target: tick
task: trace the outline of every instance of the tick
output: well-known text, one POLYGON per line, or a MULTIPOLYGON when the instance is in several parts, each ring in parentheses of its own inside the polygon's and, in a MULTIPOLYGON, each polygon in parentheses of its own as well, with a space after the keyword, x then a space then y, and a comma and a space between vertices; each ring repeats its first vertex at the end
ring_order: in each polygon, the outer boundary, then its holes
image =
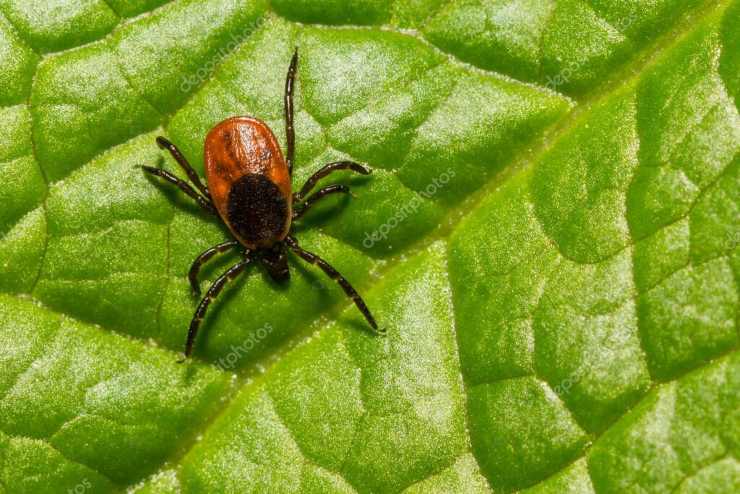
POLYGON ((207 186, 203 184, 198 175, 175 145, 163 137, 156 137, 157 144, 168 151, 185 172, 192 185, 163 169, 143 166, 144 170, 173 184, 198 203, 203 210, 218 217, 226 224, 234 238, 211 248, 199 255, 192 264, 188 276, 193 292, 199 296, 198 273, 203 264, 218 254, 237 248, 241 249, 242 259, 216 279, 200 302, 190 323, 185 348, 185 358, 190 356, 200 326, 210 304, 221 292, 226 284, 245 272, 247 267, 259 262, 276 282, 283 283, 290 279, 287 257, 288 248, 304 260, 319 267, 327 275, 338 283, 364 316, 370 326, 378 332, 376 322, 364 301, 347 280, 334 268, 319 256, 300 247, 292 232, 293 221, 298 220, 320 200, 332 194, 350 192, 346 185, 328 185, 310 194, 320 180, 338 170, 349 170, 364 175, 372 173, 368 167, 351 161, 340 161, 327 164, 311 176, 298 192, 292 192, 291 182, 295 149, 293 93, 299 55, 296 49, 289 66, 285 84, 284 109, 287 143, 287 152, 284 156, 275 136, 269 127, 259 119, 245 116, 233 117, 220 122, 207 134, 204 145, 204 161, 207 186))

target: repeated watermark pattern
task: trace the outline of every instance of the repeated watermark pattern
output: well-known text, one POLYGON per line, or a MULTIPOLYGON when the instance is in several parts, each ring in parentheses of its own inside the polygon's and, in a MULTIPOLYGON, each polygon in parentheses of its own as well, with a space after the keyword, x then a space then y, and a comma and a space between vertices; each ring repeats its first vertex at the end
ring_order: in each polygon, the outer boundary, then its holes
POLYGON ((229 353, 217 360, 216 365, 224 370, 230 370, 234 369, 241 358, 257 346, 257 344, 265 339, 273 330, 273 325, 266 323, 256 331, 248 336, 240 345, 231 345, 229 353))
POLYGON ((448 184, 455 175, 454 170, 449 169, 436 178, 408 202, 396 208, 395 213, 385 222, 372 232, 366 232, 362 244, 368 250, 378 243, 386 240, 390 232, 417 212, 422 203, 422 199, 428 199, 432 197, 448 184))
MULTIPOLYGON (((557 385, 553 387, 554 392, 561 398, 568 394, 573 386, 578 383, 587 375, 590 368, 585 365, 581 365, 564 379, 560 381, 557 385)), ((608 339, 614 348, 621 348, 627 345, 633 334, 627 331, 624 331, 608 339)))
POLYGON ((724 241, 722 244, 722 249, 730 251, 736 249, 740 243, 740 231, 736 232, 728 232, 724 237, 724 241))
MULTIPOLYGON (((576 72, 580 70, 590 59, 582 58, 571 62, 560 70, 555 76, 547 76, 545 86, 549 89, 555 91, 561 86, 568 83, 576 72)), ((611 25, 613 29, 620 33, 624 33, 637 20, 637 16, 634 14, 623 18, 611 25)))
POLYGON ((85 477, 83 480, 72 488, 68 488, 67 491, 68 494, 84 494, 92 487, 92 483, 85 477))
POLYGON ((193 73, 183 75, 179 87, 180 91, 184 93, 188 93, 194 88, 198 87, 211 77, 216 68, 227 56, 235 51, 239 46, 245 42, 248 38, 261 24, 263 18, 261 18, 249 24, 242 30, 236 33, 232 32, 229 36, 230 40, 225 46, 220 47, 210 59, 193 73))

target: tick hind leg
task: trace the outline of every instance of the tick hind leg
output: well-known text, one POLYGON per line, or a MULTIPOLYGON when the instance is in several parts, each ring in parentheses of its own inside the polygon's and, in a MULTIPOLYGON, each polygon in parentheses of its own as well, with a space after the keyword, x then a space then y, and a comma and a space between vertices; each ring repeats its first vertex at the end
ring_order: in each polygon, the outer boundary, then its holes
POLYGON ((238 241, 232 240, 233 241, 228 241, 215 246, 208 249, 199 255, 192 264, 188 275, 189 281, 193 291, 196 295, 200 295, 200 287, 198 281, 198 275, 201 268, 205 263, 216 255, 224 252, 239 245, 238 241))
POLYGON ((301 248, 293 237, 288 236, 285 241, 290 248, 300 257, 306 261, 317 266, 340 285, 347 296, 351 298, 372 328, 378 332, 383 333, 378 328, 377 324, 369 309, 361 297, 346 279, 334 268, 324 260, 318 256, 301 248))
POLYGON ((371 169, 358 163, 350 161, 340 161, 327 164, 311 176, 306 182, 298 193, 294 194, 294 201, 302 201, 307 195, 316 185, 319 181, 335 171, 346 170, 350 170, 363 175, 368 175, 371 173, 371 169))
POLYGON ((215 208, 209 199, 206 198, 197 193, 188 183, 180 179, 174 175, 163 169, 146 166, 142 166, 141 168, 148 173, 161 178, 177 186, 182 191, 197 202, 202 209, 212 214, 216 214, 215 208))
POLYGON ((252 258, 248 255, 245 259, 233 266, 217 279, 211 286, 203 299, 201 300, 191 321, 187 337, 185 349, 185 358, 190 357, 198 330, 200 326, 208 308, 213 300, 220 294, 226 284, 230 281, 232 281, 241 274, 252 261, 252 258))

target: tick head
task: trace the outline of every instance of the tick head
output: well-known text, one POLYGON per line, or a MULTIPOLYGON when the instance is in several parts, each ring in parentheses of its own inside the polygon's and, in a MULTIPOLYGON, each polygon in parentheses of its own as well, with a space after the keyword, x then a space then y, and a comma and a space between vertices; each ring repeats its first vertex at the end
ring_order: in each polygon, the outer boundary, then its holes
POLYGON ((262 253, 262 262, 273 280, 279 283, 283 283, 289 281, 290 275, 287 259, 287 256, 283 247, 282 243, 276 243, 274 247, 269 249, 265 249, 262 253))

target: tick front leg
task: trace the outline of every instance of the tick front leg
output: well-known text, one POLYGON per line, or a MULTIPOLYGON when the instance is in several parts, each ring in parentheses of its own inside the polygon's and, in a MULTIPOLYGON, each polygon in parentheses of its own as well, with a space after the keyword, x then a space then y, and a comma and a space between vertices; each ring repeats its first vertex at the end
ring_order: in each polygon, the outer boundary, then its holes
POLYGON ((287 147, 286 160, 290 175, 292 176, 295 150, 294 112, 293 96, 295 79, 298 61, 298 50, 296 48, 291 61, 286 79, 284 99, 284 115, 285 119, 287 147))
POLYGON ((204 263, 205 263, 217 254, 225 252, 231 248, 237 247, 239 244, 236 240, 225 242, 210 248, 199 255, 193 262, 189 271, 188 278, 194 294, 199 295, 200 293, 200 287, 198 281, 198 275, 200 270, 204 263))
POLYGON ((317 255, 307 251, 301 248, 293 237, 288 236, 285 241, 288 246, 300 257, 306 261, 317 266, 325 272, 329 277, 337 282, 342 288, 347 296, 351 298, 365 318, 370 326, 378 333, 385 333, 379 329, 375 320, 367 306, 361 297, 346 279, 334 268, 328 263, 317 255))
POLYGON ((317 202, 321 199, 331 194, 340 193, 349 193, 349 187, 345 185, 330 185, 323 188, 306 198, 302 205, 298 210, 294 210, 292 219, 296 220, 300 218, 317 202))
POLYGON ((309 178, 299 192, 293 198, 298 201, 302 200, 314 187, 319 181, 335 171, 344 170, 350 170, 364 175, 368 175, 373 171, 369 168, 356 162, 346 161, 340 161, 327 164, 309 178))
POLYGON ((241 274, 252 261, 252 257, 246 257, 245 259, 230 268, 212 284, 205 296, 201 301, 191 321, 187 337, 185 352, 186 359, 191 356, 196 335, 208 308, 213 300, 220 294, 227 282, 232 281, 241 274))
POLYGON ((176 146, 164 137, 158 136, 156 141, 160 148, 168 150, 172 156, 185 172, 190 180, 200 191, 206 198, 211 199, 210 194, 206 186, 201 181, 198 175, 189 163, 176 146))
POLYGON ((147 166, 142 166, 141 168, 148 173, 162 178, 178 187, 179 189, 192 198, 199 204, 202 209, 212 214, 216 214, 215 208, 210 201, 199 194, 187 183, 165 170, 147 166))

